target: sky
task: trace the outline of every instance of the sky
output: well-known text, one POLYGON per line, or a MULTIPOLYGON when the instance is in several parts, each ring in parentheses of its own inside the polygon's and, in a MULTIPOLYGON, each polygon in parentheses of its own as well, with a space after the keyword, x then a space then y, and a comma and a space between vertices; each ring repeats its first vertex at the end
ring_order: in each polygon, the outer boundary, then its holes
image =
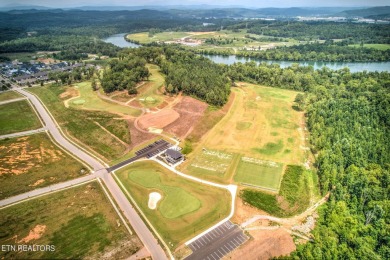
POLYGON ((64 1, 52 0, 0 0, 0 6, 31 5, 37 5, 51 7, 68 7, 91 6, 136 6, 159 5, 196 5, 203 4, 225 6, 265 7, 341 7, 348 6, 352 7, 361 6, 381 6, 390 5, 390 0, 326 0, 328 1, 320 0, 68 0, 64 1))

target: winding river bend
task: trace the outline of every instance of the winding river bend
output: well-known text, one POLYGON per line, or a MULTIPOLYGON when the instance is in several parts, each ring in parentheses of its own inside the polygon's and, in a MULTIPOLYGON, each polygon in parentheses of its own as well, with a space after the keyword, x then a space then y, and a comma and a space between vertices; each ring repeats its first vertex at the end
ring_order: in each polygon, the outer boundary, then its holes
MULTIPOLYGON (((227 56, 215 55, 203 55, 206 57, 217 63, 227 64, 228 65, 239 62, 244 63, 249 61, 253 61, 257 63, 265 62, 269 64, 279 64, 281 68, 285 68, 290 66, 295 63, 301 66, 313 66, 314 69, 320 69, 323 67, 327 67, 334 70, 338 70, 348 66, 351 72, 361 72, 363 71, 372 72, 376 71, 381 72, 390 72, 390 61, 384 62, 326 62, 304 61, 283 61, 263 60, 252 58, 238 57, 234 55, 227 56)), ((140 46, 133 43, 128 42, 124 39, 125 33, 115 34, 103 40, 106 42, 111 43, 119 47, 125 47, 136 48, 140 46)))

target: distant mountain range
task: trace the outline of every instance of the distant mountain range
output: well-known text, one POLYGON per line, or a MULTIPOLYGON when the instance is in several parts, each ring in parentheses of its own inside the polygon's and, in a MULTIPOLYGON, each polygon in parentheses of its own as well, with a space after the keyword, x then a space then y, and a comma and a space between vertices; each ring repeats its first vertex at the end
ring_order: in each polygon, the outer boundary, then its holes
MULTIPOLYGON (((219 6, 207 5, 180 5, 176 6, 86 6, 71 8, 63 8, 63 10, 101 11, 132 11, 145 9, 162 11, 181 17, 205 17, 228 18, 276 17, 285 17, 308 16, 333 16, 356 17, 386 17, 390 16, 390 6, 365 8, 331 7, 304 8, 300 7, 284 8, 255 8, 251 9, 247 8, 235 7, 223 8, 219 6)), ((43 6, 31 5, 18 5, 14 6, 10 6, 0 7, 0 11, 7 12, 7 11, 16 10, 24 11, 29 10, 61 10, 43 6)))

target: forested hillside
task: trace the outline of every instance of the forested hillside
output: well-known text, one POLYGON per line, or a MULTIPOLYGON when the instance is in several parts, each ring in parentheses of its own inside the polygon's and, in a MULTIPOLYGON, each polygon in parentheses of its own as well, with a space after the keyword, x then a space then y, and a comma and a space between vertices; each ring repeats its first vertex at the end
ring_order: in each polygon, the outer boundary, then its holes
POLYGON ((293 256, 297 259, 388 259, 390 255, 390 94, 390 73, 350 73, 348 69, 333 71, 326 68, 318 71, 297 66, 291 68, 281 69, 277 66, 264 65, 257 66, 253 63, 248 65, 236 64, 228 68, 230 77, 235 80, 247 80, 277 87, 306 91, 306 111, 312 149, 316 157, 316 165, 321 182, 322 192, 332 191, 329 202, 320 209, 320 218, 313 233, 314 241, 298 247, 293 256))

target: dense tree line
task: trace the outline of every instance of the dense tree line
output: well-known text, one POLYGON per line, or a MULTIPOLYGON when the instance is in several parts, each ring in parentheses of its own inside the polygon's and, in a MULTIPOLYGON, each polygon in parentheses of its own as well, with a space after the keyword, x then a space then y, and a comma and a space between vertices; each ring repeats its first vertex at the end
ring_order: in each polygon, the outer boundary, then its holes
POLYGON ((166 59, 162 61, 161 66, 162 71, 166 76, 165 80, 166 84, 166 91, 169 93, 177 93, 182 90, 185 94, 194 96, 212 105, 221 106, 226 103, 230 92, 230 84, 228 78, 223 74, 220 66, 205 58, 186 51, 182 51, 172 48, 166 48, 164 52, 166 59))
POLYGON ((390 60, 390 50, 379 50, 371 48, 359 47, 349 47, 336 44, 328 44, 315 43, 311 44, 297 45, 286 47, 279 47, 275 49, 257 52, 242 51, 236 54, 237 56, 246 57, 250 57, 267 60, 278 60, 299 61, 303 60, 314 61, 329 61, 333 62, 338 61, 352 62, 381 61, 386 61, 390 60))
POLYGON ((359 62, 382 61, 390 61, 390 50, 379 50, 371 48, 361 47, 349 47, 342 44, 331 44, 313 43, 311 44, 306 44, 284 47, 280 47, 273 49, 261 51, 239 51, 235 53, 231 50, 221 50, 217 49, 211 50, 196 50, 196 53, 208 55, 222 55, 226 56, 234 54, 239 57, 249 57, 264 60, 275 60, 298 61, 319 61, 342 62, 359 62))
POLYGON ((348 22, 344 23, 336 22, 275 22, 271 24, 266 24, 263 22, 253 22, 248 25, 248 33, 278 37, 293 38, 300 41, 317 40, 346 39, 352 39, 355 43, 359 43, 362 41, 365 43, 390 43, 390 29, 388 25, 382 24, 374 24, 354 23, 348 22))
MULTIPOLYGON (((316 166, 319 174, 322 192, 332 191, 329 202, 320 209, 320 217, 313 233, 314 241, 298 247, 292 256, 297 259, 388 259, 390 255, 390 130, 390 74, 385 72, 380 73, 374 72, 351 73, 347 68, 337 71, 326 68, 314 71, 312 67, 301 67, 297 65, 283 69, 276 65, 237 64, 225 67, 232 80, 245 80, 273 86, 305 91, 306 112, 312 150, 316 157, 316 166)), ((298 101, 302 102, 302 94, 298 101)))
POLYGON ((101 85, 103 89, 107 94, 116 90, 127 90, 129 94, 137 94, 136 85, 137 83, 148 78, 149 76, 149 70, 145 67, 146 61, 142 58, 138 56, 129 54, 119 60, 114 60, 110 61, 108 67, 105 69, 101 79, 101 85))
POLYGON ((73 83, 88 80, 92 78, 96 72, 96 71, 95 67, 88 67, 90 68, 84 67, 79 67, 81 68, 76 68, 71 71, 66 71, 52 72, 48 74, 49 79, 54 81, 59 85, 65 85, 65 84, 69 85, 73 83))
POLYGON ((77 54, 86 53, 96 53, 111 56, 115 56, 120 48, 112 44, 101 41, 95 38, 90 37, 78 36, 38 36, 34 37, 23 38, 17 39, 0 43, 0 53, 19 52, 47 51, 63 51, 69 53, 77 54))

